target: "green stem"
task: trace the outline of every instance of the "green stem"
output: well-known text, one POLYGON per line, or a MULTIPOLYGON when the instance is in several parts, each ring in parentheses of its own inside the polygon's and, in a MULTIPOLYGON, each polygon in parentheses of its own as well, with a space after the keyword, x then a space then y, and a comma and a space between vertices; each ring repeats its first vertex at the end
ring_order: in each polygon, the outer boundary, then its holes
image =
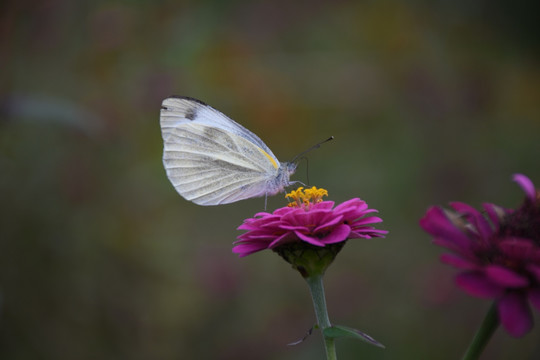
MULTIPOLYGON (((319 274, 311 276, 305 278, 308 284, 313 302, 318 325, 322 332, 325 329, 331 326, 328 315, 326 303, 322 278, 322 274, 319 274)), ((327 337, 323 334, 325 344, 326 356, 327 360, 337 360, 335 342, 334 338, 327 337)))
POLYGON ((496 303, 493 303, 487 313, 484 319, 482 324, 475 335, 464 356, 462 360, 473 360, 478 359, 493 334, 497 328, 499 324, 499 322, 496 303))

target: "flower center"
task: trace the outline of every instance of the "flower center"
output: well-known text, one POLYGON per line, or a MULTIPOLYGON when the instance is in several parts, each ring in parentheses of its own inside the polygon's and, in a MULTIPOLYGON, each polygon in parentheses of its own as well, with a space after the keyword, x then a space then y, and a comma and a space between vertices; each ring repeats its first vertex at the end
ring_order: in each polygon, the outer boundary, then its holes
POLYGON ((290 198, 294 201, 288 204, 289 207, 302 207, 309 208, 310 205, 322 202, 322 196, 328 196, 328 191, 322 188, 316 188, 314 185, 312 188, 306 189, 300 187, 296 189, 285 195, 286 198, 290 198))
POLYGON ((499 235, 503 235, 507 237, 513 237, 526 238, 531 240, 538 246, 540 246, 540 200, 538 197, 533 201, 527 198, 523 205, 516 211, 506 216, 502 219, 499 231, 499 235))

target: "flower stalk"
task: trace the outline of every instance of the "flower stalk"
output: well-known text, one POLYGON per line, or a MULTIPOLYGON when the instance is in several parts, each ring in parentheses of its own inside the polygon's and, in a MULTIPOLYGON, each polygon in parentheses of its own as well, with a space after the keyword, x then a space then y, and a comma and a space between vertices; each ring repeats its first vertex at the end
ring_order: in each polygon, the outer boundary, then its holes
POLYGON ((496 303, 493 303, 487 313, 482 323, 465 354, 463 357, 463 360, 475 360, 479 358, 492 336, 498 327, 499 323, 497 312, 497 307, 496 303))
POLYGON ((333 360, 337 359, 335 339, 324 335, 324 329, 329 328, 331 325, 328 315, 323 284, 323 273, 318 273, 305 278, 308 285, 313 302, 318 326, 319 327, 324 338, 324 342, 327 360, 333 360))

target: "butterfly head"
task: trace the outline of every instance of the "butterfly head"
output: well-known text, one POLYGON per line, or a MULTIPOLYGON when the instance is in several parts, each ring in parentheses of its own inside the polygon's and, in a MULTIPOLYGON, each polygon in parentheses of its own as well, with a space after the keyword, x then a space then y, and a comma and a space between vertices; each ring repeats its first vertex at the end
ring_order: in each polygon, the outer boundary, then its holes
POLYGON ((290 177, 296 170, 297 164, 292 162, 281 162, 278 171, 277 176, 271 182, 267 183, 267 195, 274 195, 278 193, 283 191, 286 187, 294 183, 290 181, 290 177))
POLYGON ((280 163, 280 167, 278 173, 278 181, 280 184, 284 184, 284 186, 288 186, 291 182, 290 181, 290 176, 294 174, 296 170, 297 166, 297 162, 282 162, 284 163, 280 163))

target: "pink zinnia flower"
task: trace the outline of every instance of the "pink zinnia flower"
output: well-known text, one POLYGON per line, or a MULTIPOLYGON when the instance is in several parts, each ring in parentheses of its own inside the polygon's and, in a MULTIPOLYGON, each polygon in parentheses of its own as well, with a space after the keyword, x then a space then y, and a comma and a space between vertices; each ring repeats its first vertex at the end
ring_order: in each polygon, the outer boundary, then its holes
POLYGON ((238 229, 248 231, 237 238, 233 251, 242 257, 266 249, 276 250, 284 245, 298 243, 309 245, 319 248, 323 248, 329 245, 341 243, 349 239, 362 238, 383 237, 388 231, 375 229, 371 224, 382 222, 382 218, 367 215, 378 211, 369 208, 365 201, 355 198, 347 201, 334 207, 335 203, 331 201, 322 201, 322 196, 327 195, 327 190, 314 188, 303 190, 301 188, 286 195, 294 200, 289 206, 277 209, 272 213, 262 212, 258 213, 252 218, 246 219, 238 229))
POLYGON ((482 204, 487 217, 469 205, 458 202, 450 203, 454 211, 445 210, 439 207, 431 207, 420 221, 421 227, 434 237, 434 243, 450 250, 454 253, 441 255, 441 261, 462 270, 456 277, 456 284, 469 294, 474 296, 493 299, 497 302, 498 315, 503 327, 513 336, 519 337, 527 333, 534 326, 529 301, 535 308, 540 309, 540 194, 529 179, 524 175, 516 174, 513 179, 519 184, 526 194, 525 202, 517 210, 505 209, 493 204, 482 204))

